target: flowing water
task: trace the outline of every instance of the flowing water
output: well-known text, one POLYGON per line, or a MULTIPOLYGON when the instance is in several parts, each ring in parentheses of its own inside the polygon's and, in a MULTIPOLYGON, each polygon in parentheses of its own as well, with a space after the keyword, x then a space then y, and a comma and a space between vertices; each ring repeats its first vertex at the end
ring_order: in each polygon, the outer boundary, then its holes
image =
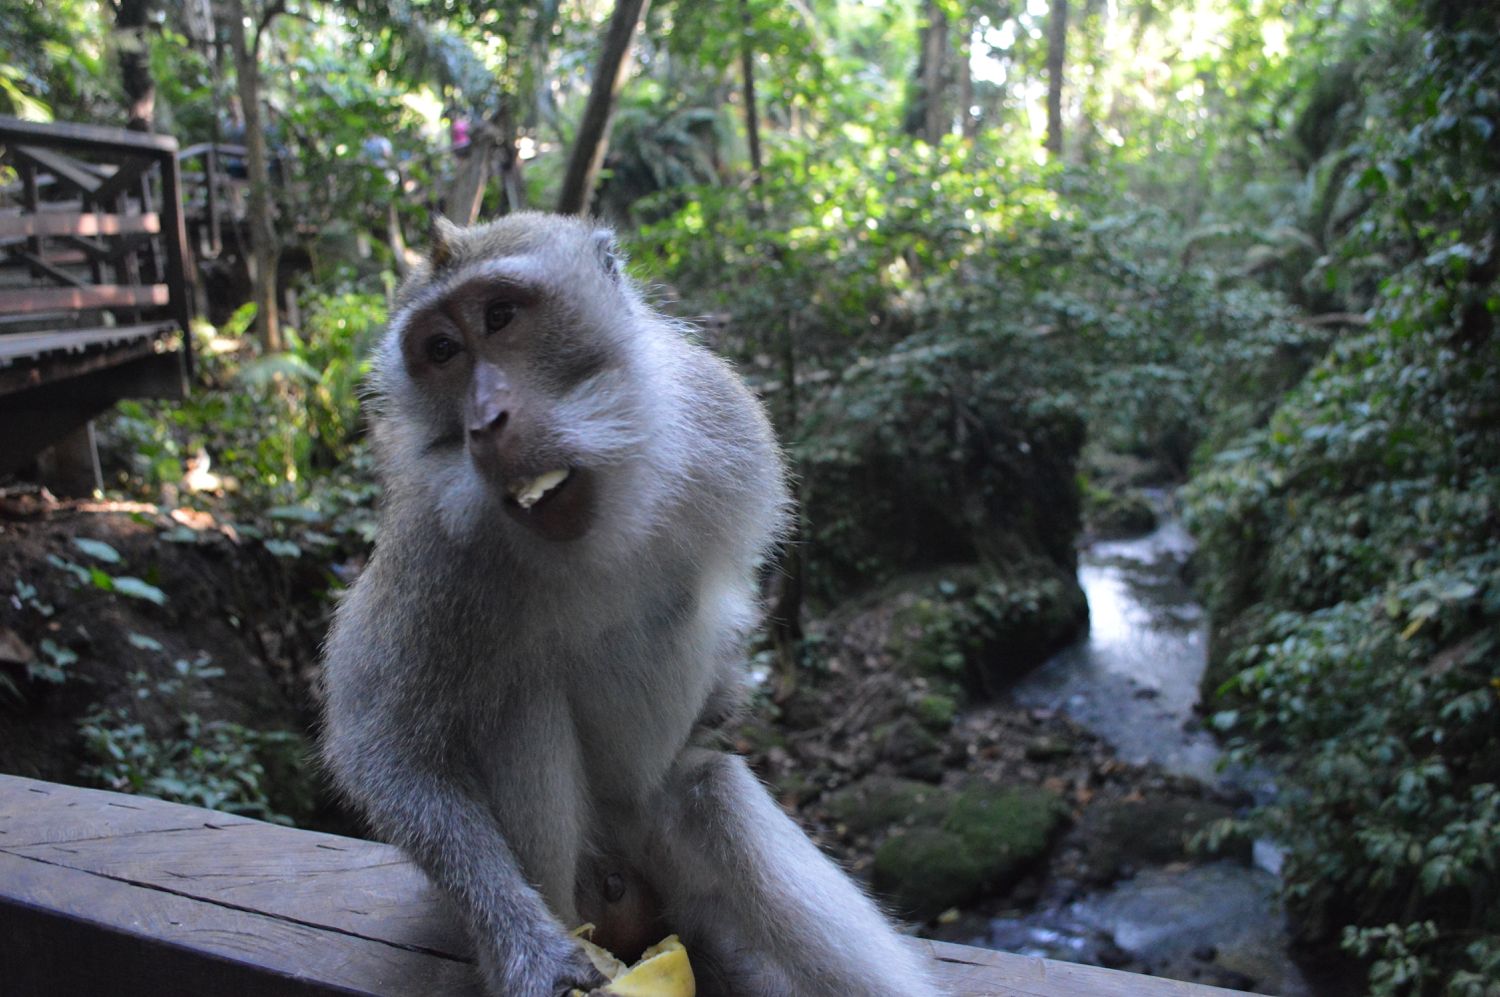
MULTIPOLYGON (((1264 797, 1273 787, 1253 773, 1219 771, 1220 748, 1197 720, 1198 686, 1206 665, 1207 619, 1182 576, 1194 543, 1179 521, 1169 516, 1149 535, 1129 540, 1096 542, 1081 553, 1079 577, 1091 607, 1090 634, 1023 680, 1011 693, 1022 705, 1065 713, 1110 743, 1121 759, 1140 764, 1155 763, 1165 770, 1219 786, 1234 786, 1264 797)), ((1275 901, 1277 855, 1264 843, 1257 846, 1255 867, 1224 861, 1195 866, 1176 865, 1143 870, 1132 878, 1058 908, 990 920, 987 937, 971 939, 974 944, 1070 961, 1135 964, 1163 974, 1192 978, 1203 964, 1240 975, 1264 993, 1309 997, 1313 992, 1288 956, 1284 920, 1275 901)))

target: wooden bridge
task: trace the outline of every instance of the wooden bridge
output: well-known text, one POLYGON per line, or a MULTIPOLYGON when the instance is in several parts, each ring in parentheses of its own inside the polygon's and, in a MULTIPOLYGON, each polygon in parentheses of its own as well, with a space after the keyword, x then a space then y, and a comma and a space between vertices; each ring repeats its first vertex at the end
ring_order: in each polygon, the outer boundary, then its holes
POLYGON ((0 474, 16 470, 45 448, 61 443, 86 446, 92 460, 88 421, 124 397, 182 397, 192 370, 190 265, 178 147, 171 137, 84 125, 40 124, 0 116, 0 423, 0 474))
MULTIPOLYGON (((479 996, 470 951, 446 902, 414 865, 392 846, 279 826, 183 805, 0 775, 0 935, 6 943, 5 993, 19 997, 94 994, 200 997, 205 994, 314 995, 479 996)), ((914 938, 953 997, 1227 997, 1239 992, 914 938)))

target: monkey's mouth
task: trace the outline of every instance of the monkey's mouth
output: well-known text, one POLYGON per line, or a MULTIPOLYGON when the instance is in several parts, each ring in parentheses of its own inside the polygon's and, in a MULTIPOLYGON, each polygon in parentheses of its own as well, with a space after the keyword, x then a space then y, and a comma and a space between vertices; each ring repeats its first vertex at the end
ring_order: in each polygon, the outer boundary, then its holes
POLYGON ((593 499, 591 476, 572 468, 563 468, 546 472, 535 477, 512 480, 505 485, 504 509, 511 517, 549 540, 564 541, 577 539, 586 533, 592 521, 593 499))

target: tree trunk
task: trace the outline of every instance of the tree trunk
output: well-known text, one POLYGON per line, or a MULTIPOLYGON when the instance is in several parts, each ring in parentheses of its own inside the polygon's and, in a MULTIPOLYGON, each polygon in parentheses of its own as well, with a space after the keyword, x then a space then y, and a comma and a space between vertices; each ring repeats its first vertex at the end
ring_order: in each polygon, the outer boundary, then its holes
POLYGON ((740 11, 741 19, 740 58, 742 74, 742 88, 747 140, 751 164, 751 181, 755 194, 753 202, 756 211, 761 211, 763 207, 760 202, 763 164, 760 140, 754 69, 753 22, 749 0, 740 0, 740 11))
POLYGON ((925 22, 919 36, 919 59, 903 126, 905 132, 935 145, 948 130, 949 120, 946 111, 945 92, 949 75, 948 18, 934 0, 924 0, 925 22))
POLYGON ((560 214, 580 214, 586 212, 591 202, 601 166, 608 147, 609 129, 617 96, 629 71, 629 54, 634 37, 649 5, 649 0, 618 0, 608 28, 589 96, 570 157, 557 208, 560 214))
POLYGON ((972 69, 972 40, 974 28, 972 23, 960 23, 958 34, 960 41, 957 49, 959 119, 961 123, 961 134, 966 139, 972 139, 977 136, 979 119, 976 113, 972 69))
POLYGON ((115 25, 114 40, 119 55, 123 89, 126 97, 128 114, 127 128, 137 131, 150 132, 154 130, 154 108, 156 89, 150 66, 147 28, 152 0, 119 0, 115 25))
POLYGON ((462 226, 472 225, 477 219, 495 151, 495 138, 493 130, 487 122, 472 130, 467 153, 462 159, 444 203, 444 214, 453 222, 462 226))
POLYGON ((450 220, 461 226, 471 225, 478 221, 490 177, 495 173, 500 174, 504 196, 504 214, 525 210, 525 193, 518 148, 518 137, 509 95, 502 97, 500 107, 491 119, 473 130, 468 150, 451 185, 444 206, 444 214, 450 220))
POLYGON ((229 36, 235 64, 238 92, 244 117, 249 187, 248 218, 253 251, 253 277, 257 327, 262 345, 266 353, 282 350, 277 287, 279 248, 274 219, 267 145, 259 98, 260 84, 257 47, 246 38, 244 0, 226 0, 230 13, 229 36))
POLYGON ((1066 42, 1068 9, 1067 0, 1051 0, 1048 29, 1047 66, 1048 78, 1047 109, 1047 130, 1045 146, 1054 161, 1062 159, 1064 142, 1062 116, 1062 95, 1066 57, 1066 42))

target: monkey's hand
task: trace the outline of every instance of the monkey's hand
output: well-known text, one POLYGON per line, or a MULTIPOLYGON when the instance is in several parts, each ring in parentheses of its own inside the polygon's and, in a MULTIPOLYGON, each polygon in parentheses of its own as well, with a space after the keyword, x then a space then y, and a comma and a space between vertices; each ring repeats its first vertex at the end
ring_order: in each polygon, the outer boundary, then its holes
POLYGON ((493 944, 481 946, 480 965, 485 978, 487 992, 498 997, 567 997, 575 990, 591 992, 607 983, 607 978, 597 970, 575 940, 549 925, 546 930, 532 932, 513 930, 493 944))

